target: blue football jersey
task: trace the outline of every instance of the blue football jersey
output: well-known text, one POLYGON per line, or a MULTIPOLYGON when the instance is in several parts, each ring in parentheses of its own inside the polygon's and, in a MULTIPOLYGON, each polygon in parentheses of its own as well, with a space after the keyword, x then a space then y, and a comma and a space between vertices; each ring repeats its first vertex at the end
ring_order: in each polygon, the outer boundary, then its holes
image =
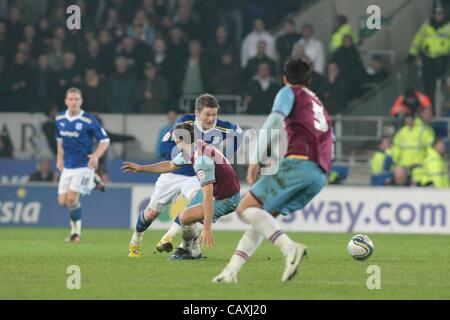
MULTIPOLYGON (((217 120, 215 127, 207 131, 202 130, 196 122, 195 114, 187 114, 178 118, 175 125, 179 123, 186 122, 193 124, 195 131, 195 136, 209 144, 211 144, 220 150, 220 146, 225 139, 227 142, 227 150, 233 148, 233 156, 239 147, 244 135, 242 129, 237 125, 228 121, 224 121, 220 119, 217 120)), ((176 147, 176 145, 172 138, 173 127, 163 138, 159 146, 159 150, 166 160, 171 160, 177 156, 179 152, 176 147)), ((189 176, 194 176, 195 172, 192 165, 184 165, 180 168, 172 173, 189 176)))
POLYGON ((69 117, 67 111, 61 112, 56 116, 56 139, 62 141, 62 146, 64 154, 64 167, 70 169, 74 168, 87 167, 88 161, 89 163, 88 155, 93 152, 94 138, 98 141, 109 141, 109 137, 96 118, 83 110, 78 116, 73 117, 69 117))

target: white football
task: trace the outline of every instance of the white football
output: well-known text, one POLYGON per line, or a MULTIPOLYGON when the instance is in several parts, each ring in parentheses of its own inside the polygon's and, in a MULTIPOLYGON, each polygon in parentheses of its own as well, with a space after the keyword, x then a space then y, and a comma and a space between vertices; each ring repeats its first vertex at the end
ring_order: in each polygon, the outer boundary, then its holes
POLYGON ((353 236, 348 244, 347 248, 348 252, 354 259, 359 260, 365 260, 367 259, 373 254, 374 250, 374 245, 372 240, 366 235, 359 234, 354 236, 353 236))

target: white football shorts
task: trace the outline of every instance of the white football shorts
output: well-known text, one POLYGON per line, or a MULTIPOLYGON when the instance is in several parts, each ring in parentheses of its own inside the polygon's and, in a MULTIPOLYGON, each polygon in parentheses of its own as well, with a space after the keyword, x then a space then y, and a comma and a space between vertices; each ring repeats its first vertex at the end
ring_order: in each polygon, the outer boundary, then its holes
POLYGON ((95 184, 94 180, 95 170, 87 167, 79 168, 72 169, 64 168, 61 174, 58 187, 58 194, 62 194, 67 193, 71 191, 79 193, 82 195, 88 195, 95 188, 95 184))
POLYGON ((161 174, 156 182, 151 199, 147 207, 157 212, 162 212, 165 206, 175 201, 179 195, 180 195, 189 200, 201 189, 197 176, 187 176, 170 173, 161 174))

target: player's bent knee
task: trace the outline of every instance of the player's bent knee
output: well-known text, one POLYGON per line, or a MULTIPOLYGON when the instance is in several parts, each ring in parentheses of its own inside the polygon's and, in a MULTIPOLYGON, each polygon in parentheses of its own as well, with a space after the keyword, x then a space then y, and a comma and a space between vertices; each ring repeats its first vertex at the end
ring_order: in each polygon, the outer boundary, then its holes
POLYGON ((246 194, 246 195, 240 202, 236 210, 237 214, 240 215, 247 209, 252 207, 261 208, 262 208, 262 205, 259 200, 255 198, 255 196, 251 193, 250 192, 246 194))
POLYGON ((152 221, 156 219, 160 214, 160 212, 158 212, 148 207, 148 208, 145 209, 144 215, 147 220, 152 220, 152 221))

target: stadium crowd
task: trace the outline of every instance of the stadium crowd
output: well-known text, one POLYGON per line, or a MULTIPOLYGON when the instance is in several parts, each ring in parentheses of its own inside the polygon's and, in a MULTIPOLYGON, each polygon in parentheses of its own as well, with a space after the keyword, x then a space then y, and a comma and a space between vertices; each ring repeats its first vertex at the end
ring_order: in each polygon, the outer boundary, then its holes
POLYGON ((47 112, 55 105, 62 105, 63 94, 68 87, 77 86, 83 90, 88 109, 100 112, 123 113, 164 113, 177 107, 180 96, 211 92, 218 95, 240 95, 248 106, 247 114, 268 114, 274 97, 282 83, 280 75, 283 62, 289 56, 301 56, 311 61, 314 68, 312 87, 324 101, 332 115, 341 112, 350 100, 364 93, 370 85, 382 82, 388 76, 382 56, 372 56, 369 66, 364 66, 356 45, 358 40, 344 16, 338 15, 329 46, 314 37, 314 25, 307 23, 300 27, 284 16, 295 11, 304 1, 246 0, 211 1, 197 0, 132 0, 101 0, 85 1, 43 0, 37 5, 25 0, 0 0, 0 111, 47 112), (82 30, 67 30, 66 25, 66 7, 71 4, 79 5, 82 13, 82 30), (283 21, 278 37, 266 30, 276 28, 283 21))

